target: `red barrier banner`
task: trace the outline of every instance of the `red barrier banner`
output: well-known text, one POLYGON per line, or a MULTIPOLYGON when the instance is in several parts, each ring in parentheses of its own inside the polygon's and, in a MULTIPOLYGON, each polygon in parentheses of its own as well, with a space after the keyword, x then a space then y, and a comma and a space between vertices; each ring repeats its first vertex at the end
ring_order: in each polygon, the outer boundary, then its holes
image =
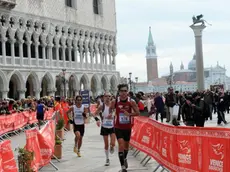
POLYGON ((17 130, 21 128, 27 124, 28 120, 28 118, 23 114, 25 113, 21 112, 16 115, 15 116, 14 126, 14 130, 17 130))
POLYGON ((96 112, 97 108, 97 104, 91 104, 90 107, 90 112, 94 114, 96 112))
MULTIPOLYGON (((0 172, 5 172, 3 170, 2 157, 1 152, 0 154, 0 172)), ((0 148, 1 150, 1 146, 0 148)))
POLYGON ((28 123, 30 124, 37 123, 38 122, 36 113, 38 113, 33 111, 31 112, 26 112, 29 113, 29 119, 28 123))
POLYGON ((53 120, 51 121, 49 121, 38 133, 38 140, 40 147, 41 157, 41 161, 40 165, 43 166, 47 165, 51 160, 52 156, 54 152, 55 140, 55 121, 53 120))
MULTIPOLYGON (((17 130, 27 125, 27 124, 31 124, 36 123, 38 122, 36 118, 36 112, 26 111, 22 111, 24 112, 15 113, 7 115, 0 115, 0 135, 1 135, 8 132, 15 130, 17 130)), ((53 109, 49 109, 48 111, 45 111, 45 115, 44 120, 48 120, 52 119, 53 113, 53 109)))
POLYGON ((49 120, 52 119, 53 115, 53 111, 54 113, 53 108, 45 112, 45 120, 49 120))
POLYGON ((191 127, 178 127, 167 125, 160 123, 148 118, 144 117, 136 117, 134 121, 130 144, 134 147, 138 149, 152 157, 160 164, 172 171, 177 172, 228 172, 230 168, 230 156, 228 156, 230 149, 230 129, 216 128, 211 128, 207 127, 203 128, 191 127))
POLYGON ((40 150, 40 146, 38 140, 38 131, 35 127, 34 129, 28 130, 25 131, 26 137, 26 144, 25 148, 26 150, 34 152, 34 160, 32 161, 31 168, 35 171, 37 172, 40 166, 41 160, 42 159, 40 150))
MULTIPOLYGON (((0 143, 0 151, 1 149, 0 153, 2 161, 2 168, 4 172, 18 172, 18 170, 15 159, 14 160, 14 156, 11 146, 11 142, 10 140, 6 140, 0 143)), ((1 171, 1 167, 0 169, 1 171)))

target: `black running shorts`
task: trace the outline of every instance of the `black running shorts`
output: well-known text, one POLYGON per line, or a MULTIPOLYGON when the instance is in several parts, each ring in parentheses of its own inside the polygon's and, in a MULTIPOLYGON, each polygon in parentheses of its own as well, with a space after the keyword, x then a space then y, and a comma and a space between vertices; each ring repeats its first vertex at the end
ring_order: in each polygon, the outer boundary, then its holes
POLYGON ((115 128, 115 132, 117 139, 121 139, 121 137, 124 141, 129 142, 130 140, 131 134, 131 130, 133 129, 121 129, 115 128))
POLYGON ((114 128, 107 128, 101 127, 100 135, 105 136, 111 135, 111 134, 115 133, 114 128))
POLYGON ((73 124, 74 133, 79 132, 80 132, 80 134, 83 138, 85 130, 85 125, 84 124, 80 125, 77 125, 73 124))
POLYGON ((37 112, 37 117, 36 115, 37 120, 44 120, 44 112, 37 112))

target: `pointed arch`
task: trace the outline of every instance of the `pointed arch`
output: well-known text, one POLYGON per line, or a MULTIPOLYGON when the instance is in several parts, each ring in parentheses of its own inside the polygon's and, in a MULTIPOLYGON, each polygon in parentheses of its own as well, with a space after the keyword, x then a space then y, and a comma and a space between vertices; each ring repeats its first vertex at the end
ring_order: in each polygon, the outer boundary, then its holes
POLYGON ((9 77, 8 88, 9 88, 8 97, 11 98, 18 100, 19 98, 23 98, 24 97, 23 92, 24 94, 26 90, 25 89, 25 82, 23 76, 18 70, 16 70, 12 71, 9 75, 9 77))
POLYGON ((33 70, 32 72, 30 72, 26 79, 26 97, 31 96, 35 96, 35 92, 40 90, 40 84, 38 76, 33 70))
POLYGON ((75 97, 78 92, 80 89, 80 85, 79 80, 76 74, 74 73, 72 73, 68 79, 69 81, 69 88, 68 92, 69 90, 68 95, 70 97, 75 97))
POLYGON ((111 93, 115 95, 117 90, 118 82, 117 77, 115 75, 112 75, 111 79, 110 77, 110 85, 111 89, 110 87, 111 93))
POLYGON ((41 79, 41 90, 42 88, 40 96, 42 97, 45 96, 49 95, 49 91, 50 92, 54 91, 54 87, 55 83, 53 82, 55 82, 51 74, 49 73, 51 72, 45 72, 45 73, 41 79))
POLYGON ((84 90, 88 90, 89 89, 89 85, 90 81, 89 83, 89 78, 87 74, 84 73, 81 77, 80 81, 80 85, 82 85, 80 86, 82 90, 82 86, 83 84, 84 90))
POLYGON ((96 97, 98 93, 101 89, 101 83, 98 75, 96 74, 94 74, 91 78, 91 83, 90 81, 91 86, 92 96, 95 97, 96 97))
POLYGON ((110 83, 107 75, 103 75, 101 79, 101 86, 102 90, 107 91, 109 91, 109 87, 108 87, 110 83))
POLYGON ((16 81, 18 85, 18 90, 25 90, 25 82, 23 76, 20 71, 16 70, 15 70, 11 72, 9 76, 9 81, 13 78, 11 77, 15 77, 16 81))

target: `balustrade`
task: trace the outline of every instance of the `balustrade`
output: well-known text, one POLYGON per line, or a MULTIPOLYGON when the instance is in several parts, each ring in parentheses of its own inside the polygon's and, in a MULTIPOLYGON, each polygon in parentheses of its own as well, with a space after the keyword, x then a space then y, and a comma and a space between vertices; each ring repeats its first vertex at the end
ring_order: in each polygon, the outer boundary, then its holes
MULTIPOLYGON (((114 33, 103 33, 106 31, 97 31, 81 28, 81 29, 76 24, 76 27, 68 28, 65 26, 56 25, 52 32, 49 28, 51 23, 38 24, 43 22, 41 21, 33 21, 33 19, 26 19, 13 16, 2 14, 0 16, 1 21, 0 28, 0 41, 2 50, 0 54, 0 66, 9 67, 17 66, 18 67, 25 67, 54 68, 60 69, 65 68, 72 69, 97 70, 112 71, 115 69, 116 43, 116 38, 114 33)), ((0 5, 2 1, 0 0, 0 5)))

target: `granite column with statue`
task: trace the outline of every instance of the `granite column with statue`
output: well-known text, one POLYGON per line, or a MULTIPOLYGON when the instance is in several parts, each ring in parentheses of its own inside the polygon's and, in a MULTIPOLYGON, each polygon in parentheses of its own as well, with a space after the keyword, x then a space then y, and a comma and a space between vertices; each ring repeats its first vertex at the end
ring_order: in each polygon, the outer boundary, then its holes
POLYGON ((195 44, 196 60, 196 71, 197 87, 198 91, 203 91, 205 89, 204 78, 204 72, 203 55, 202 37, 202 33, 203 31, 206 27, 203 19, 198 19, 192 22, 194 24, 189 27, 194 31, 195 40, 195 44), (197 23, 201 23, 201 25, 196 25, 197 23))

